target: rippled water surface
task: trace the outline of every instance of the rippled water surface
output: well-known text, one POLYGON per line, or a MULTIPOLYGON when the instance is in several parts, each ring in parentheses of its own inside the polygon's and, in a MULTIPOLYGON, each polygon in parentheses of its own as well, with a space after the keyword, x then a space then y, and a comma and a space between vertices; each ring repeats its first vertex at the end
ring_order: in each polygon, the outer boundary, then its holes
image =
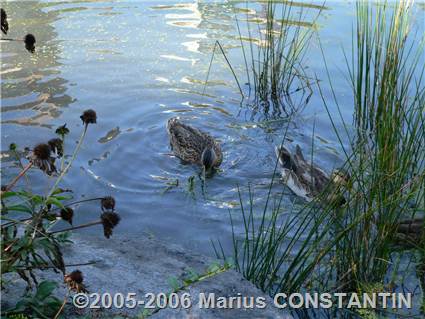
MULTIPOLYGON (((7 151, 9 143, 16 142, 20 148, 29 147, 53 137, 56 126, 66 123, 71 131, 66 146, 70 154, 83 128, 79 116, 87 108, 96 109, 99 123, 91 125, 81 152, 63 186, 74 189, 76 198, 109 195, 115 196, 122 221, 116 232, 132 234, 147 232, 204 253, 212 254, 210 239, 221 239, 226 249, 230 247, 231 233, 229 210, 233 213, 237 230, 242 227, 236 186, 240 184, 244 192, 249 182, 255 189, 254 198, 259 206, 266 193, 275 163, 274 146, 281 141, 286 121, 276 116, 261 114, 241 101, 237 86, 222 57, 216 54, 205 96, 202 91, 215 41, 221 42, 242 83, 246 82, 243 58, 235 18, 236 14, 245 35, 247 20, 261 22, 265 15, 265 2, 253 1, 247 6, 245 1, 101 1, 13 1, 2 4, 9 14, 10 37, 18 38, 31 31, 37 38, 35 55, 26 51, 21 42, 1 42, 1 120, 2 168, 12 165, 7 151), (199 169, 182 163, 171 155, 165 127, 166 120, 177 115, 187 122, 209 132, 222 142, 224 161, 220 171, 203 185, 198 177, 199 169), (188 180, 195 176, 193 186, 188 180)), ((350 50, 354 13, 352 5, 328 1, 316 27, 324 50, 334 87, 342 107, 342 117, 351 122, 352 104, 346 77, 343 47, 350 50)), ((328 171, 340 164, 338 143, 316 89, 305 110, 290 121, 287 143, 299 144, 308 154, 314 139, 315 160, 328 171)), ((318 41, 314 39, 306 60, 309 73, 323 79, 324 96, 331 98, 318 41)), ((99 210, 96 205, 83 205, 78 211, 76 222, 91 221, 99 210)), ((35 170, 31 174, 40 190, 48 189, 45 177, 35 170)), ((289 213, 294 197, 280 184, 274 190, 286 192, 284 209, 289 213)), ((10 179, 15 171, 2 169, 2 178, 10 179)), ((310 27, 310 16, 305 16, 306 27, 310 27)), ((317 9, 310 8, 311 15, 317 14, 317 9)), ((248 85, 243 85, 244 92, 248 93, 248 85)))

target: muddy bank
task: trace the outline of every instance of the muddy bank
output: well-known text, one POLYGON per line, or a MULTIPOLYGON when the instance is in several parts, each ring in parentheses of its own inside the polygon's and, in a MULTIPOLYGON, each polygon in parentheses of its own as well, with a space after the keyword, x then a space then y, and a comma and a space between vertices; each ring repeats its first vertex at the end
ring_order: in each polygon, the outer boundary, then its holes
MULTIPOLYGON (((189 252, 176 245, 161 242, 150 236, 142 233, 138 238, 116 235, 108 240, 98 235, 84 235, 73 236, 74 244, 66 246, 64 250, 65 259, 67 264, 94 262, 94 264, 76 267, 68 267, 68 272, 78 268, 84 273, 84 282, 89 292, 108 293, 114 294, 119 293, 136 293, 138 299, 145 299, 145 293, 167 293, 173 290, 169 282, 171 277, 180 278, 185 277, 192 270, 199 274, 204 274, 215 261, 201 255, 189 252)), ((186 309, 161 309, 150 318, 291 318, 288 314, 273 307, 273 301, 238 273, 230 269, 217 275, 195 283, 180 293, 189 293, 193 307, 186 309), (251 297, 265 297, 266 308, 262 309, 199 309, 199 297, 201 292, 207 295, 214 292, 216 300, 220 297, 246 296, 251 297)), ((116 315, 136 317, 143 312, 143 306, 139 306, 134 309, 118 309, 78 310, 71 305, 67 305, 65 309, 66 318, 80 318, 84 315, 97 318, 104 318, 116 315)), ((25 286, 21 280, 12 280, 2 294, 2 306, 15 302, 25 286)), ((61 281, 61 274, 56 274, 51 271, 40 272, 41 277, 61 281)), ((61 288, 56 290, 58 297, 65 295, 65 289, 61 284, 61 288)))

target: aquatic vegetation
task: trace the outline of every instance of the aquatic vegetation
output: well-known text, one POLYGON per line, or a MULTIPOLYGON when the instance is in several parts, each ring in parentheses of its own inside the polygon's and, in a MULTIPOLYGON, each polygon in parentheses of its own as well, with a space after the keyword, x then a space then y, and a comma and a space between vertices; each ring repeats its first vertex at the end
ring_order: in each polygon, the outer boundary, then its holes
MULTIPOLYGON (((260 43, 264 44, 258 46, 249 41, 249 47, 245 48, 243 41, 241 42, 248 82, 252 90, 254 101, 254 107, 262 109, 265 113, 269 113, 270 105, 273 114, 283 114, 287 116, 299 110, 308 103, 312 93, 311 80, 306 71, 305 58, 314 30, 315 21, 319 16, 323 8, 319 6, 313 8, 303 5, 299 7, 291 1, 280 2, 272 1, 267 1, 265 12, 265 30, 262 25, 258 24, 260 43), (307 16, 313 10, 318 10, 314 14, 313 21, 306 25, 305 20, 307 16)), ((249 38, 253 37, 253 27, 247 24, 249 38)), ((238 20, 236 20, 240 37, 242 37, 238 20)))
MULTIPOLYGON (((397 271, 394 259, 407 258, 416 264, 418 284, 422 285, 422 297, 425 293, 423 270, 425 250, 424 224, 415 242, 410 241, 409 246, 415 253, 396 248, 405 238, 399 236, 405 219, 423 219, 425 198, 425 122, 424 111, 425 99, 423 53, 423 35, 418 39, 416 34, 410 30, 411 12, 411 2, 400 1, 393 6, 386 2, 376 7, 370 1, 356 2, 357 23, 354 30, 351 57, 345 54, 353 96, 354 111, 354 130, 345 122, 342 130, 338 130, 336 122, 343 121, 336 94, 333 99, 339 110, 338 115, 333 114, 320 86, 318 88, 341 147, 345 162, 344 169, 350 174, 350 186, 338 189, 347 198, 343 206, 334 200, 324 201, 323 205, 308 205, 289 218, 279 217, 281 197, 271 209, 271 186, 260 221, 255 220, 251 190, 249 196, 248 208, 243 205, 243 197, 239 192, 244 228, 241 241, 234 231, 234 255, 237 269, 248 279, 272 295, 278 292, 296 292, 304 289, 309 290, 368 293, 372 286, 379 286, 380 291, 393 291, 404 280, 390 274, 397 271)), ((329 197, 327 192, 335 190, 326 189, 317 196, 318 200, 329 197)), ((367 309, 369 314, 380 310, 367 309)), ((274 184, 276 169, 270 184, 274 184)), ((331 76, 328 71, 329 80, 332 86, 331 76)))
POLYGON ((61 244, 69 241, 63 236, 73 230, 102 224, 105 238, 111 237, 113 228, 120 222, 120 217, 115 210, 115 199, 110 196, 98 198, 91 198, 73 202, 69 202, 72 198, 72 190, 59 188, 59 184, 69 170, 78 153, 87 131, 88 125, 96 122, 96 113, 91 110, 83 113, 82 118, 85 125, 79 141, 67 163, 64 158, 65 137, 69 132, 65 125, 59 128, 56 132, 60 137, 51 139, 46 143, 37 144, 27 157, 28 163, 24 166, 15 143, 10 145, 10 150, 17 156, 16 161, 20 171, 12 181, 6 185, 2 186, 1 197, 1 232, 0 243, 2 254, 1 267, 2 285, 7 285, 9 279, 15 274, 25 281, 30 290, 34 285, 38 288, 35 296, 28 293, 12 308, 3 310, 5 315, 33 314, 38 317, 45 318, 57 318, 65 305, 71 291, 84 291, 83 279, 81 271, 76 270, 67 275, 61 244), (99 201, 101 213, 99 220, 63 229, 53 230, 61 219, 72 225, 75 212, 71 206, 90 201, 99 201), (58 284, 52 282, 38 282, 38 276, 35 270, 52 269, 63 274, 66 283, 69 289, 63 303, 51 294, 58 284), (32 167, 40 169, 45 174, 56 179, 47 194, 38 194, 30 190, 37 187, 28 175, 32 167), (18 183, 24 175, 26 184, 18 183))
MULTIPOLYGON (((354 118, 355 134, 347 136, 350 142, 350 149, 344 149, 346 155, 346 166, 352 175, 354 187, 349 194, 349 199, 341 218, 342 225, 359 218, 358 224, 349 230, 336 247, 337 258, 334 265, 337 271, 337 280, 344 289, 354 291, 361 289, 361 284, 368 282, 383 282, 390 266, 396 231, 401 221, 407 218, 414 218, 424 214, 425 156, 425 126, 424 109, 425 101, 423 53, 423 36, 418 39, 410 29, 412 3, 401 1, 392 7, 386 2, 380 6, 373 6, 368 2, 360 2, 356 4, 357 22, 351 62, 347 56, 348 70, 353 91, 355 113, 354 118)), ((425 248, 425 242, 418 241, 416 246, 423 252, 425 248)), ((337 132, 338 137, 342 142, 344 132, 337 132)))
POLYGON ((306 73, 305 56, 316 27, 316 21, 324 7, 323 5, 315 5, 290 1, 281 1, 266 0, 264 16, 254 18, 247 16, 252 10, 241 10, 247 15, 245 20, 248 34, 242 34, 240 23, 235 8, 235 16, 241 49, 245 65, 246 83, 249 87, 248 93, 244 93, 240 83, 242 82, 219 41, 215 43, 204 87, 204 94, 216 50, 220 50, 234 78, 243 99, 248 98, 245 102, 252 106, 254 110, 260 110, 265 114, 281 115, 288 116, 302 109, 309 101, 312 94, 312 78, 306 73), (306 21, 307 16, 315 9, 312 22, 306 21), (248 41, 248 47, 243 43, 248 41))

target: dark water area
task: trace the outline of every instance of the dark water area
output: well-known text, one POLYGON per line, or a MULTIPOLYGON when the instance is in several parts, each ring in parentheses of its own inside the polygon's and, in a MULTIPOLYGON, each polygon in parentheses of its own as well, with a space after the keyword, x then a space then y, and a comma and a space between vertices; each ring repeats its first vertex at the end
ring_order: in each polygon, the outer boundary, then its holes
MULTIPOLYGON (((71 131, 66 144, 67 153, 71 153, 83 129, 79 116, 87 107, 96 110, 99 123, 90 126, 86 139, 79 155, 61 186, 73 189, 76 199, 109 195, 116 197, 118 210, 123 218, 116 233, 136 235, 143 232, 151 233, 162 240, 180 244, 188 249, 212 255, 210 240, 220 239, 228 252, 231 248, 231 229, 229 211, 233 214, 237 233, 243 230, 236 185, 245 193, 249 183, 254 190, 254 201, 259 208, 263 203, 275 165, 274 147, 281 142, 288 120, 256 111, 246 103, 242 103, 237 86, 221 55, 216 55, 205 94, 203 88, 215 41, 220 40, 242 84, 246 82, 245 67, 235 19, 237 14, 243 35, 247 32, 247 20, 264 18, 266 3, 253 1, 247 6, 244 1, 94 1, 12 1, 1 4, 9 14, 10 37, 18 38, 29 32, 37 36, 36 52, 30 55, 20 42, 1 42, 1 124, 2 180, 10 180, 18 170, 8 168, 13 164, 7 151, 10 143, 17 143, 20 148, 31 147, 52 137, 57 126, 66 123, 71 131), (171 155, 165 126, 168 119, 175 116, 206 131, 221 141, 224 154, 224 161, 219 172, 202 186, 199 168, 183 164, 171 155), (188 180, 193 176, 194 180, 193 191, 188 180)), ((321 87, 333 113, 337 114, 328 80, 318 39, 321 43, 344 120, 351 124, 353 112, 353 102, 348 81, 343 50, 351 51, 351 34, 355 21, 354 3, 329 1, 318 20, 317 30, 306 57, 307 72, 321 80, 321 87)), ((287 134, 288 143, 294 146, 298 143, 308 155, 313 145, 316 163, 328 172, 342 163, 341 148, 317 90, 313 88, 313 94, 307 106, 291 120, 287 134)), ((100 213, 97 204, 83 204, 77 211, 76 224, 92 220, 100 213)), ((281 184, 274 187, 274 193, 285 192, 282 214, 290 214, 298 200, 281 184)), ((54 182, 33 169, 30 174, 39 192, 46 192, 54 182)), ((418 8, 417 20, 412 23, 423 33, 424 19, 423 10, 418 8)), ((306 16, 306 22, 311 22, 318 9, 310 8, 311 16, 306 16)), ((250 40, 262 44, 254 33, 250 40)), ((87 229, 83 232, 97 232, 101 229, 87 229)), ((248 86, 243 84, 243 91, 248 92, 248 86)))

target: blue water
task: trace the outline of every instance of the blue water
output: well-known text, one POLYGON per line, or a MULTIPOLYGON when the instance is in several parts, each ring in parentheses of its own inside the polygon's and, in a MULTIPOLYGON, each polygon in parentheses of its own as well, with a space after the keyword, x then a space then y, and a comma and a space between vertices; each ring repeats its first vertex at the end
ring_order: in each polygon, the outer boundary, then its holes
MULTIPOLYGON (((236 13, 243 33, 247 36, 247 18, 264 17, 265 3, 252 1, 247 11, 245 1, 161 1, 13 1, 2 4, 9 14, 10 37, 18 38, 31 31, 37 38, 35 55, 28 53, 21 42, 1 42, 1 119, 2 181, 11 179, 18 170, 13 168, 7 151, 9 143, 16 142, 20 148, 31 147, 52 137, 57 126, 66 123, 71 131, 66 144, 66 152, 70 154, 83 129, 79 116, 87 107, 96 110, 99 123, 90 126, 82 150, 61 186, 73 189, 75 199, 113 195, 123 220, 114 232, 135 235, 146 232, 206 254, 213 254, 209 240, 221 240, 226 250, 231 249, 231 227, 229 221, 229 209, 234 216, 236 231, 240 233, 242 224, 237 193, 237 184, 245 193, 249 182, 253 187, 256 206, 261 208, 275 164, 274 146, 280 143, 288 120, 254 111, 245 100, 242 104, 238 88, 222 56, 216 53, 205 95, 202 91, 215 41, 219 39, 235 69, 245 94, 249 92, 235 18, 236 13), (210 133, 221 141, 224 154, 221 170, 202 187, 198 174, 200 168, 181 164, 170 152, 165 126, 167 119, 178 115, 185 121, 210 133), (188 178, 195 175, 193 191, 189 189, 188 178)), ((305 60, 308 74, 319 79, 325 97, 333 114, 337 115, 324 65, 325 56, 343 118, 351 124, 353 110, 343 50, 351 51, 351 34, 354 21, 353 4, 330 1, 317 22, 318 26, 305 60), (325 53, 322 57, 319 40, 325 53)), ((308 106, 290 120, 286 143, 292 145, 299 144, 307 155, 314 144, 316 163, 328 171, 341 164, 340 146, 315 85, 308 106)), ((74 224, 96 219, 100 211, 98 204, 85 204, 78 207, 74 224)), ((33 169, 29 175, 38 191, 45 192, 54 181, 33 169)), ((289 213, 295 198, 282 184, 274 186, 275 193, 285 192, 283 213, 289 213)), ((414 24, 419 30, 423 23, 423 10, 414 24)), ((306 22, 310 22, 318 9, 310 9, 306 22)), ((80 232, 102 232, 91 228, 80 232)))

